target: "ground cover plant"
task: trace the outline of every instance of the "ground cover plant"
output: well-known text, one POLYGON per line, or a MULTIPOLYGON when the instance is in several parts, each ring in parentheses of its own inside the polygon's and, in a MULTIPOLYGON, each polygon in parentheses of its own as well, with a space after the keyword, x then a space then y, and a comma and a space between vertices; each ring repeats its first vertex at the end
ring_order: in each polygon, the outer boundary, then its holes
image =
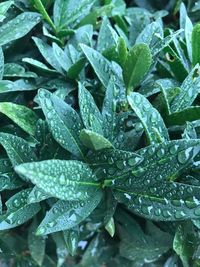
POLYGON ((198 22, 200 14, 200 1, 157 1, 137 0, 133 1, 113 0, 8 0, 0 3, 0 201, 0 266, 9 267, 37 266, 52 267, 146 267, 193 267, 200 266, 200 102, 199 96, 200 86, 200 26, 198 22))

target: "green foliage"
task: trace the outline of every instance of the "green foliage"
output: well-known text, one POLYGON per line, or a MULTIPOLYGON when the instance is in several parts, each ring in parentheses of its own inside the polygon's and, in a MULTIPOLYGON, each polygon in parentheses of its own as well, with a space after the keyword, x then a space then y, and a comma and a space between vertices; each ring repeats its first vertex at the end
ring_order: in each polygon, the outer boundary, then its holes
POLYGON ((18 0, 0 2, 0 266, 7 267, 72 267, 196 267, 200 266, 200 118, 200 70, 199 27, 200 6, 199 1, 117 0, 94 1, 84 0, 18 0))

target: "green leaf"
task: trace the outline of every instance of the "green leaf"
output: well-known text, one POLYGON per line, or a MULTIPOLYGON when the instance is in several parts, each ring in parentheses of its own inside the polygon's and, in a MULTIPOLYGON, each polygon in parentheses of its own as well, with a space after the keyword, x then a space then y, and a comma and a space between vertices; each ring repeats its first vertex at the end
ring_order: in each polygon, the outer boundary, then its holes
POLYGON ((27 201, 29 205, 30 204, 33 203, 37 203, 47 199, 51 197, 51 195, 46 194, 44 191, 36 186, 35 186, 30 193, 27 201))
POLYGON ((131 218, 126 216, 127 214, 122 213, 122 215, 126 215, 124 218, 123 223, 119 229, 121 241, 120 246, 120 255, 132 261, 138 261, 142 263, 156 261, 162 254, 167 252, 171 247, 171 239, 169 235, 155 226, 154 224, 149 222, 151 224, 151 228, 154 232, 154 235, 152 236, 149 234, 144 234, 138 223, 131 218))
POLYGON ((2 48, 0 46, 0 80, 2 80, 4 75, 5 70, 4 69, 4 65, 5 67, 4 62, 4 56, 2 48))
POLYGON ((67 248, 67 249, 72 256, 75 256, 78 246, 80 231, 79 233, 79 229, 77 226, 68 230, 63 231, 63 234, 64 238, 67 248))
POLYGON ((178 112, 191 106, 197 96, 199 92, 200 84, 200 66, 198 65, 193 68, 193 69, 182 83, 181 88, 180 94, 177 95, 173 100, 170 107, 171 113, 178 112))
POLYGON ((107 17, 105 17, 102 22, 99 33, 97 45, 97 50, 102 53, 102 52, 111 47, 116 45, 117 44, 118 36, 114 29, 112 28, 110 23, 107 17))
POLYGON ((89 130, 83 129, 80 134, 80 138, 82 142, 86 147, 96 151, 109 148, 113 148, 113 145, 105 138, 101 135, 89 130))
POLYGON ((40 209, 40 205, 38 203, 30 204, 27 203, 27 199, 30 192, 30 189, 26 189, 19 192, 13 196, 6 202, 7 210, 6 214, 2 216, 1 220, 0 221, 0 230, 10 229, 20 225, 31 219, 33 217, 38 213, 40 209))
POLYGON ((97 133, 103 135, 102 124, 102 116, 92 96, 88 90, 80 83, 79 84, 79 104, 81 116, 85 127, 87 129, 97 133))
POLYGON ((14 63, 7 63, 4 65, 4 69, 3 76, 6 77, 11 77, 9 78, 13 77, 26 78, 36 78, 37 76, 37 74, 33 72, 27 71, 26 73, 25 68, 18 64, 14 63))
POLYGON ((30 109, 24 106, 15 104, 13 103, 5 102, 1 102, 0 105, 0 112, 7 116, 8 117, 26 132, 30 134, 30 135, 34 135, 35 134, 35 130, 37 119, 37 117, 34 112, 30 109))
POLYGON ((0 191, 9 190, 13 190, 22 187, 24 184, 22 180, 20 179, 19 178, 14 171, 11 163, 9 159, 0 159, 0 191))
POLYGON ((197 120, 200 118, 200 107, 198 106, 192 106, 179 112, 177 112, 173 113, 166 118, 166 124, 169 126, 178 125, 182 125, 189 121, 190 122, 197 120))
POLYGON ((54 31, 56 31, 55 25, 53 23, 46 10, 45 9, 41 0, 32 0, 34 4, 34 7, 39 11, 43 18, 43 19, 47 21, 47 23, 51 26, 54 31))
POLYGON ((53 69, 48 68, 46 65, 39 61, 31 58, 23 58, 22 61, 29 64, 34 67, 38 69, 51 74, 51 73, 53 74, 57 73, 57 71, 53 69))
POLYGON ((40 236, 36 236, 35 233, 38 226, 38 223, 36 219, 35 218, 29 228, 28 237, 28 245, 32 258, 36 261, 39 266, 43 266, 42 265, 44 259, 45 253, 45 248, 46 242, 44 238, 40 236))
POLYGON ((112 76, 110 79, 106 92, 103 103, 102 112, 103 128, 105 137, 110 141, 112 142, 114 140, 116 133, 117 129, 116 128, 116 105, 117 103, 119 90, 115 84, 115 78, 112 76))
POLYGON ((54 42, 52 46, 54 55, 57 61, 64 71, 69 71, 67 70, 71 67, 72 63, 71 59, 68 57, 67 53, 66 53, 55 43, 54 42))
POLYGON ((44 219, 40 225, 37 231, 38 236, 39 235, 45 235, 50 233, 55 232, 66 230, 73 228, 76 226, 90 215, 90 214, 96 207, 99 203, 102 197, 102 193, 99 191, 91 198, 90 198, 86 201, 69 201, 61 201, 61 200, 54 204, 50 210, 46 215, 44 219))
POLYGON ((155 21, 150 24, 148 24, 138 36, 136 40, 136 44, 147 44, 150 48, 151 49, 159 40, 163 39, 163 30, 160 22, 158 21, 159 20, 155 21))
MULTIPOLYGON (((139 180, 141 186, 145 186, 143 190, 152 183, 160 181, 174 181, 178 176, 187 166, 191 164, 194 158, 199 152, 199 139, 189 140, 182 140, 175 140, 158 144, 154 144, 136 151, 137 157, 141 157, 139 163, 134 165, 131 171, 131 167, 124 170, 121 168, 123 170, 112 174, 113 180, 113 186, 126 186, 126 182, 135 183, 139 180)), ((126 165, 127 167, 131 161, 131 152, 126 165)), ((117 165, 117 161, 113 163, 113 166, 117 165)), ((135 160, 135 156, 133 156, 133 163, 135 160)))
POLYGON ((193 66, 196 66, 196 64, 200 64, 200 49, 198 45, 200 38, 200 24, 196 24, 193 29, 192 32, 192 62, 193 66))
POLYGON ((162 181, 161 185, 159 181, 147 184, 149 182, 140 181, 141 184, 148 186, 145 190, 135 182, 127 184, 127 189, 117 189, 114 193, 117 200, 127 206, 129 210, 141 216, 152 220, 163 221, 176 221, 190 219, 198 219, 200 216, 200 200, 199 187, 195 186, 189 185, 173 182, 168 182, 162 181))
POLYGON ((35 184, 46 193, 63 200, 83 200, 87 199, 92 195, 98 192, 100 188, 100 184, 95 181, 95 176, 87 165, 79 161, 75 161, 53 160, 45 160, 47 161, 36 162, 19 165, 15 169, 17 173, 22 175, 31 180, 31 182, 35 184))
POLYGON ((24 36, 29 32, 31 31, 33 27, 34 27, 39 23, 41 18, 39 14, 38 13, 30 12, 25 12, 19 15, 15 18, 9 21, 0 27, 0 46, 4 45, 10 42, 20 38, 24 36))
POLYGON ((83 127, 80 119, 78 115, 75 110, 74 110, 67 104, 62 100, 56 96, 52 94, 46 90, 40 88, 39 94, 39 98, 42 109, 44 113, 51 132, 54 138, 61 146, 69 151, 78 157, 84 157, 84 149, 80 141, 79 135, 81 130, 83 127))
POLYGON ((66 261, 68 256, 69 256, 69 254, 67 250, 64 238, 62 232, 56 232, 58 233, 54 233, 51 235, 56 245, 57 262, 57 265, 55 266, 59 267, 63 266, 64 262, 66 261))
POLYGON ((80 44, 80 46, 95 72, 97 76, 105 88, 107 88, 110 78, 113 74, 116 78, 116 83, 119 84, 123 84, 122 81, 121 77, 118 77, 118 76, 114 70, 114 69, 109 61, 98 52, 91 48, 83 44, 80 44))
POLYGON ((190 60, 192 63, 192 36, 193 26, 192 22, 189 17, 188 17, 186 8, 184 4, 185 3, 181 3, 180 12, 180 28, 181 26, 184 30, 184 32, 186 43, 187 52, 190 60))
POLYGON ((123 69, 123 76, 124 80, 127 90, 128 94, 135 89, 135 88, 141 81, 147 73, 152 63, 152 59, 151 52, 149 48, 146 44, 140 44, 133 46, 130 50, 125 61, 123 69))
POLYGON ((95 173, 100 179, 111 178, 115 177, 116 179, 119 177, 123 176, 124 173, 130 173, 131 170, 137 166, 143 161, 143 157, 135 153, 130 152, 121 150, 113 149, 107 149, 101 151, 95 152, 90 156, 88 157, 88 161, 90 165, 90 167, 94 169, 95 173))
POLYGON ((190 258, 195 256, 194 253, 195 248, 197 240, 194 240, 198 238, 196 237, 195 236, 195 232, 193 228, 192 227, 191 223, 187 222, 185 224, 181 224, 177 227, 176 232, 174 237, 173 246, 174 251, 175 251, 180 258, 184 267, 189 267, 190 265, 190 258))
POLYGON ((80 22, 81 18, 85 17, 90 11, 91 8, 94 3, 94 0, 67 0, 56 0, 54 4, 54 9, 53 16, 55 25, 58 31, 65 28, 68 28, 69 26, 73 28, 74 27, 80 22))
POLYGON ((131 107, 134 111, 140 120, 143 125, 144 128, 150 143, 155 143, 165 141, 169 139, 167 129, 161 116, 159 113, 151 104, 145 97, 138 93, 131 93, 128 97, 128 101, 131 107))
POLYGON ((31 38, 33 39, 35 43, 41 54, 48 63, 56 70, 61 73, 63 73, 62 70, 62 69, 57 59, 54 54, 53 49, 53 48, 43 41, 43 40, 36 37, 31 38))
POLYGON ((12 134, 4 133, 1 132, 0 135, 0 143, 4 148, 5 149, 10 160, 13 166, 14 167, 22 163, 34 161, 38 160, 37 159, 37 158, 34 151, 34 148, 31 147, 28 142, 21 138, 13 135, 12 134))
POLYGON ((1 3, 0 4, 0 22, 4 22, 2 21, 7 17, 5 16, 10 7, 14 4, 14 1, 5 1, 1 3))

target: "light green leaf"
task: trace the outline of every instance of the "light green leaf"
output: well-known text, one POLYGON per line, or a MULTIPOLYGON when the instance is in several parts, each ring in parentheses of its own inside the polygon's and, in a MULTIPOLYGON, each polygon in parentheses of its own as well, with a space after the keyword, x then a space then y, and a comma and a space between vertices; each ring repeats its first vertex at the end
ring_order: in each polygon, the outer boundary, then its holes
POLYGON ((96 178, 91 169, 85 164, 79 161, 75 161, 70 160, 66 161, 62 160, 47 160, 45 161, 28 163, 17 166, 15 169, 17 173, 24 176, 28 179, 30 179, 32 183, 36 184, 38 188, 42 189, 46 193, 63 200, 85 200, 99 191, 101 185, 95 181, 96 178))
POLYGON ((146 44, 140 44, 133 46, 130 50, 125 61, 123 69, 123 76, 124 80, 127 90, 128 94, 135 89, 135 88, 141 81, 147 73, 152 63, 152 57, 151 52, 149 48, 146 44))
POLYGON ((61 200, 54 204, 50 210, 46 215, 44 219, 40 225, 37 231, 38 236, 39 235, 45 235, 54 232, 56 232, 73 228, 76 226, 90 215, 90 214, 96 207, 99 203, 102 197, 102 193, 99 191, 100 192, 96 192, 92 198, 90 198, 86 201, 76 202, 78 201, 61 201, 61 200))
POLYGON ((144 128, 150 143, 155 143, 165 141, 169 139, 167 129, 161 116, 159 113, 151 104, 145 97, 138 93, 131 93, 128 97, 128 101, 131 107, 134 111, 140 120, 143 125, 144 128))
POLYGON ((113 145, 105 138, 101 135, 89 130, 83 129, 80 134, 80 138, 83 144, 87 147, 93 150, 97 150, 96 151, 109 148, 113 148, 113 145))
POLYGON ((42 109, 44 113, 51 132, 54 138, 61 146, 69 151, 75 155, 79 157, 84 157, 84 148, 80 140, 79 136, 80 132, 83 127, 82 123, 78 115, 75 110, 74 110, 67 104, 62 100, 56 96, 44 89, 39 89, 39 98, 42 109))
POLYGON ((1 102, 0 105, 0 113, 2 113, 8 117, 26 132, 30 134, 30 135, 34 135, 35 134, 35 130, 37 119, 37 117, 35 113, 30 109, 25 106, 19 105, 13 103, 7 102, 1 102))
POLYGON ((9 21, 0 27, 0 46, 4 45, 10 42, 20 38, 24 36, 35 26, 40 22, 41 18, 41 17, 38 13, 30 12, 25 12, 19 15, 15 18, 9 21))

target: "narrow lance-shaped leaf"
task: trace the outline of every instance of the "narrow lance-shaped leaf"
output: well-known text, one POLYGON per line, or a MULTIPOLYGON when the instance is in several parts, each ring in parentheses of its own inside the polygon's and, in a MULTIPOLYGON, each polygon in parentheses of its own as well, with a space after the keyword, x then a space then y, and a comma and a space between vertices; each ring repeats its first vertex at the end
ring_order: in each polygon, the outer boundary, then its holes
POLYGON ((186 43, 187 52, 189 57, 190 61, 192 61, 192 36, 193 26, 192 22, 189 17, 187 13, 186 7, 185 7, 184 3, 181 3, 180 10, 180 28, 181 26, 183 30, 184 28, 184 32, 186 43))
POLYGON ((15 169, 17 173, 22 175, 29 179, 46 193, 63 200, 84 200, 88 198, 96 193, 100 190, 100 184, 95 181, 96 178, 89 167, 85 164, 81 162, 77 161, 51 160, 45 160, 47 161, 36 162, 19 165, 15 169))
POLYGON ((54 138, 61 146, 69 151, 75 155, 83 158, 85 150, 83 146, 80 141, 79 135, 81 130, 83 127, 81 120, 76 111, 72 109, 69 105, 59 98, 46 90, 42 89, 39 92, 39 97, 40 103, 46 118, 51 132, 54 138))
POLYGON ((14 3, 14 1, 10 0, 11 1, 7 1, 0 3, 0 22, 1 22, 6 18, 6 14, 9 9, 14 3))
MULTIPOLYGON (((137 185, 141 184, 141 188, 142 186, 144 191, 147 186, 153 185, 154 181, 156 184, 159 181, 174 181, 178 176, 186 167, 192 163, 195 156, 199 153, 200 147, 199 145, 200 143, 198 139, 190 140, 177 140, 166 142, 159 144, 154 144, 145 148, 136 151, 137 155, 143 158, 143 159, 138 165, 131 169, 127 172, 115 173, 114 172, 112 186, 120 186, 120 188, 123 188, 123 183, 126 188, 129 182, 137 185)), ((115 166, 116 163, 112 164, 115 166)))
POLYGON ((43 17, 52 28, 55 32, 56 30, 55 25, 53 23, 46 10, 45 9, 44 5, 43 7, 43 2, 40 0, 33 0, 34 6, 41 14, 43 17))
POLYGON ((130 49, 130 50, 125 61, 123 69, 123 76, 127 91, 128 94, 135 89, 135 88, 141 81, 147 73, 152 63, 152 57, 151 52, 149 48, 146 44, 139 44, 134 46, 130 49))
POLYGON ((32 258, 36 261, 39 266, 41 266, 43 262, 45 254, 45 248, 46 242, 45 238, 40 236, 36 236, 36 230, 38 226, 38 223, 36 218, 35 218, 29 228, 28 237, 28 245, 32 258))
POLYGON ((6 203, 7 209, 7 214, 3 215, 0 221, 0 230, 4 230, 16 227, 24 223, 33 217, 38 213, 40 209, 40 205, 38 203, 30 204, 27 203, 27 199, 30 192, 30 189, 26 189, 19 192, 10 198, 6 203))
POLYGON ((80 134, 81 141, 82 141, 85 146, 93 150, 97 150, 96 151, 109 148, 111 148, 114 146, 108 140, 101 135, 98 134, 89 130, 83 129, 80 134))
POLYGON ((26 58, 28 57, 24 58, 23 57, 22 61, 29 64, 34 67, 44 72, 48 73, 53 74, 57 73, 57 71, 53 69, 51 69, 46 65, 43 63, 37 60, 30 58, 26 58))
POLYGON ((80 234, 79 227, 77 226, 73 228, 71 228, 68 230, 63 231, 63 234, 64 238, 67 248, 67 249, 72 256, 74 256, 76 253, 76 251, 78 247, 79 237, 80 234))
POLYGON ((161 116, 159 113, 150 103, 145 97, 138 93, 131 93, 128 97, 128 101, 131 107, 134 111, 140 120, 143 125, 144 128, 150 143, 155 143, 164 141, 169 139, 167 129, 161 116))
POLYGON ((37 117, 35 113, 30 109, 24 106, 8 102, 1 102, 0 105, 0 113, 2 113, 8 117, 26 132, 30 134, 30 135, 34 135, 35 134, 35 130, 37 119, 37 117))
POLYGON ((7 133, 0 133, 0 144, 3 146, 6 151, 9 158, 12 163, 13 166, 15 166, 26 162, 37 161, 37 158, 35 154, 34 148, 31 147, 28 142, 21 138, 7 133))
POLYGON ((192 32, 192 63, 194 67, 196 64, 200 64, 200 49, 198 43, 199 45, 200 37, 200 25, 199 23, 195 25, 192 32))
POLYGON ((191 122, 199 119, 200 117, 200 106, 192 106, 190 107, 185 109, 179 112, 176 112, 169 115, 166 119, 166 123, 168 126, 179 125, 183 125, 187 122, 191 122))
POLYGON ((113 75, 110 79, 105 95, 102 109, 102 113, 103 125, 104 135, 108 140, 112 142, 115 138, 116 130, 116 108, 119 90, 115 84, 115 79, 113 75))
POLYGON ((98 151, 93 153, 88 157, 87 161, 89 165, 94 171, 98 178, 103 179, 109 178, 112 180, 113 177, 117 179, 117 178, 122 176, 125 174, 123 173, 128 173, 137 166, 143 161, 143 157, 135 153, 130 152, 121 150, 113 149, 104 149, 106 150, 98 151))
POLYGON ((4 56, 2 48, 0 46, 0 80, 4 79, 3 78, 4 72, 4 56))
POLYGON ((131 182, 127 184, 127 189, 116 189, 114 194, 116 198, 119 202, 123 203, 132 211, 144 217, 152 220, 165 221, 173 221, 191 219, 196 219, 200 218, 200 196, 199 191, 200 187, 189 185, 173 182, 164 182, 163 180, 161 184, 158 180, 152 184, 144 181, 143 182, 139 179, 138 183, 134 182, 131 186, 131 182), (140 180, 140 186, 138 184, 140 180), (141 185, 143 184, 143 190, 141 185))
POLYGON ((102 192, 98 191, 92 198, 90 198, 86 201, 61 201, 61 200, 54 204, 50 210, 46 215, 44 219, 40 225, 37 231, 38 236, 39 235, 45 235, 54 232, 56 232, 70 229, 76 226, 90 215, 90 214, 96 207, 99 203, 102 197, 102 192))
POLYGON ((0 46, 4 45, 12 41, 20 38, 27 34, 32 28, 40 22, 41 18, 41 17, 38 13, 30 12, 25 12, 19 15, 15 18, 9 21, 0 27, 0 46))
POLYGON ((43 40, 36 37, 31 38, 33 39, 41 54, 48 63, 55 69, 59 72, 62 73, 62 69, 57 59, 54 54, 53 49, 53 48, 43 41, 43 40))
POLYGON ((9 159, 0 159, 0 191, 9 190, 13 190, 22 187, 24 184, 24 182, 19 178, 15 172, 14 173, 13 167, 9 159))
POLYGON ((116 78, 116 84, 123 84, 121 77, 118 77, 118 76, 115 72, 110 62, 98 52, 91 48, 83 44, 80 45, 80 46, 88 60, 92 66, 97 76, 105 88, 107 88, 110 78, 113 74, 116 78))
POLYGON ((84 124, 86 128, 87 129, 97 133, 103 135, 102 124, 102 116, 92 96, 88 90, 80 83, 79 84, 79 104, 81 116, 84 124))
POLYGON ((29 71, 26 71, 25 68, 20 65, 16 63, 6 63, 4 66, 4 71, 3 76, 6 77, 10 77, 8 78, 12 77, 25 78, 36 78, 37 76, 37 74, 33 72, 29 71))
POLYGON ((171 113, 178 112, 183 110, 191 106, 197 96, 199 92, 200 84, 200 66, 198 65, 196 65, 183 82, 181 86, 181 90, 180 92, 173 100, 170 107, 171 113))

